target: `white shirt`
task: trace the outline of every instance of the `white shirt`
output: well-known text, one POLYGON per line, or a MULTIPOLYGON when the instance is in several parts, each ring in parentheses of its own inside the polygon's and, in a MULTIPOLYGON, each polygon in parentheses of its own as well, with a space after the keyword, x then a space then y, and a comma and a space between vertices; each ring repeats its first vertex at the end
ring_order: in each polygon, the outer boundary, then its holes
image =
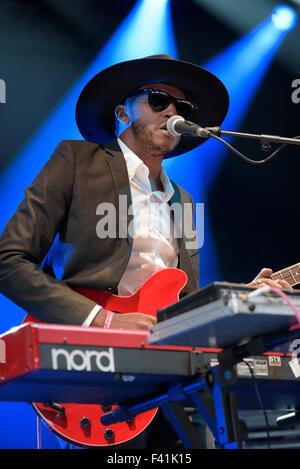
MULTIPOLYGON (((126 162, 131 190, 133 223, 131 235, 133 239, 132 249, 129 261, 118 287, 118 296, 129 296, 136 292, 145 281, 154 273, 165 268, 175 268, 178 263, 178 242, 173 233, 173 221, 170 212, 169 201, 174 193, 173 187, 163 168, 161 168, 160 176, 164 191, 152 190, 149 178, 149 169, 137 155, 124 144, 119 138, 118 142, 126 162)), ((88 327, 101 308, 100 304, 96 305, 85 320, 82 325, 88 327)))

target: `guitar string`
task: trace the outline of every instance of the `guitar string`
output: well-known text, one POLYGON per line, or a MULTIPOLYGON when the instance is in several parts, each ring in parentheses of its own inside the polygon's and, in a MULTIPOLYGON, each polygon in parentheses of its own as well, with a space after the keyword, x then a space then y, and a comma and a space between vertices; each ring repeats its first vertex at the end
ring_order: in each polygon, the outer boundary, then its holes
MULTIPOLYGON (((275 280, 282 279, 286 280, 287 279, 289 278, 292 279, 292 283, 295 284, 297 284, 294 279, 292 274, 288 272, 287 273, 277 274, 271 275, 271 278, 275 280)), ((298 284, 300 282, 300 278, 299 280, 298 284)), ((289 281, 288 283, 290 283, 289 281)))
POLYGON ((295 282, 295 280, 294 275, 298 275, 298 274, 300 271, 299 264, 295 264, 295 265, 277 272, 271 275, 271 278, 276 280, 281 278, 288 279, 289 277, 293 280, 292 284, 297 285, 300 281, 300 279, 299 278, 299 282, 295 282))

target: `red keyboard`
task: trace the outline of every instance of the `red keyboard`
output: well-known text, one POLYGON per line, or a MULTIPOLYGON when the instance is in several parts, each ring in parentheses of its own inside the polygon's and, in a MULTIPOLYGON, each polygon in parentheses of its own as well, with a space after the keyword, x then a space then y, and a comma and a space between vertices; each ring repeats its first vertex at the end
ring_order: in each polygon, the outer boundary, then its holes
MULTIPOLYGON (((5 354, 5 363, 0 363, 0 400, 7 401, 43 402, 47 401, 97 404, 126 403, 159 391, 165 387, 180 381, 195 377, 198 371, 205 363, 216 364, 219 349, 199 348, 179 346, 147 345, 147 332, 92 328, 62 325, 26 323, 1 335, 1 343, 2 359, 5 354)), ((285 408, 290 405, 300 406, 299 379, 290 365, 291 357, 280 354, 266 354, 249 359, 261 387, 261 392, 272 406, 270 408, 285 408)), ((238 398, 241 403, 241 408, 259 408, 249 370, 245 363, 237 364, 238 378, 238 398)))

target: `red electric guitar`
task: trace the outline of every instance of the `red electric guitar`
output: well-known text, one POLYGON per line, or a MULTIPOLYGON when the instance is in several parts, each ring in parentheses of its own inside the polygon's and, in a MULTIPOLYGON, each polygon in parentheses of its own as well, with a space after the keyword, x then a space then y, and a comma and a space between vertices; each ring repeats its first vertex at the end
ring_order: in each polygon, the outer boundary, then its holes
MULTIPOLYGON (((128 444, 138 437, 150 424, 158 409, 151 410, 136 416, 132 422, 123 422, 112 425, 114 433, 114 440, 106 438, 105 428, 100 421, 100 417, 107 410, 99 404, 91 405, 60 403, 64 409, 64 414, 52 407, 48 407, 41 403, 33 403, 33 408, 51 430, 58 436, 69 443, 87 448, 114 448, 128 444), (83 415, 89 419, 90 424, 86 431, 79 425, 80 419, 83 415)), ((121 313, 138 312, 155 316, 158 310, 178 301, 180 292, 188 281, 185 273, 178 269, 164 269, 151 276, 134 295, 126 297, 119 296, 100 291, 82 288, 74 288, 74 290, 101 305, 106 309, 116 311, 121 313)), ((30 315, 26 315, 24 322, 42 322, 30 315)))
MULTIPOLYGON (((136 416, 132 422, 122 422, 113 425, 114 435, 113 441, 105 437, 104 428, 100 421, 100 417, 107 410, 100 405, 64 404, 60 404, 65 408, 63 413, 53 407, 38 403, 33 403, 33 408, 55 434, 69 443, 87 448, 114 448, 128 444, 140 435, 148 426, 155 416, 157 408, 136 416), (83 415, 88 418, 91 424, 86 430, 78 423, 83 415)), ((188 281, 185 273, 178 269, 164 269, 151 276, 134 295, 127 297, 121 297, 100 291, 82 288, 74 288, 77 292, 91 299, 101 305, 106 309, 117 311, 121 313, 139 312, 155 316, 158 310, 178 301, 180 292, 188 281)), ((300 263, 299 263, 272 274, 271 279, 284 279, 292 286, 300 284, 300 263)), ((27 314, 23 322, 42 322, 27 314)))

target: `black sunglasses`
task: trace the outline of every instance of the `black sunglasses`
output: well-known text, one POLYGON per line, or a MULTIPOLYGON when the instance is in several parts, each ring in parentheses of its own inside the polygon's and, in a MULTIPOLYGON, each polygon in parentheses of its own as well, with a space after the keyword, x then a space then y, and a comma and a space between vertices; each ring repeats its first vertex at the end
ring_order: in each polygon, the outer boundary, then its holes
POLYGON ((166 92, 162 90, 149 88, 142 89, 136 90, 131 93, 127 95, 125 99, 130 98, 146 93, 148 94, 148 102, 151 107, 154 111, 159 112, 164 110, 172 103, 174 103, 177 113, 185 119, 190 119, 193 113, 198 107, 194 104, 188 101, 176 98, 172 96, 166 92))

